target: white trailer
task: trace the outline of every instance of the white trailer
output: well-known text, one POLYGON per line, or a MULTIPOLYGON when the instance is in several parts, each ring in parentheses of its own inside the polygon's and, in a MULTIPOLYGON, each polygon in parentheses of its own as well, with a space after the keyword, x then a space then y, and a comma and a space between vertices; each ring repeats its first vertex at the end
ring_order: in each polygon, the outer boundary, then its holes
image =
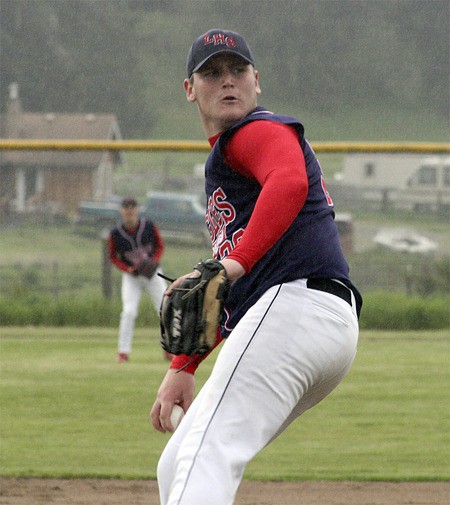
POLYGON ((354 186, 361 192, 363 200, 374 203, 385 208, 389 206, 408 210, 450 212, 450 155, 438 155, 434 156, 408 153, 349 153, 344 160, 343 171, 340 175, 340 181, 348 186, 354 186))

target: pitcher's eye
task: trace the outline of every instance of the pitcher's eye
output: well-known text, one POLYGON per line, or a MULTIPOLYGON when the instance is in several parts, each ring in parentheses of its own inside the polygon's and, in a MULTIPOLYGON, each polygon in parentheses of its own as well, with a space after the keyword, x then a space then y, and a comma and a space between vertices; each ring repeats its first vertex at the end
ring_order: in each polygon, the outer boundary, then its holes
POLYGON ((213 79, 219 77, 221 74, 222 73, 218 70, 216 69, 212 69, 201 73, 204 78, 213 79))
POLYGON ((246 69, 246 66, 238 65, 237 66, 233 66, 231 69, 232 73, 233 73, 236 75, 238 75, 244 73, 246 69))

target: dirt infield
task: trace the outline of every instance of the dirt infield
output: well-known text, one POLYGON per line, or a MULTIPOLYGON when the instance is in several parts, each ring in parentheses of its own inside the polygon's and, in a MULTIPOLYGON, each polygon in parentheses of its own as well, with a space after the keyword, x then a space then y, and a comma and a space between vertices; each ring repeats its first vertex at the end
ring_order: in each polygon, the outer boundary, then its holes
MULTIPOLYGON (((369 482, 266 482, 244 481, 239 491, 235 505, 448 505, 450 501, 450 483, 418 482, 411 483, 369 482)), ((75 479, 38 479, 32 478, 22 479, 0 478, 0 505, 159 505, 156 481, 135 480, 75 479)))

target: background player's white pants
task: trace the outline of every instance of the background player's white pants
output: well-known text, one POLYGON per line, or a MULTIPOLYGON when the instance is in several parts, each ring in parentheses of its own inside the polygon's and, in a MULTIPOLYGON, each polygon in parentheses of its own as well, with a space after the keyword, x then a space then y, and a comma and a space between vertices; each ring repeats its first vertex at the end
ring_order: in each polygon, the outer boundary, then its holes
POLYGON ((122 303, 122 310, 120 318, 118 350, 121 353, 131 353, 135 323, 138 313, 139 304, 144 291, 148 293, 152 300, 156 311, 159 312, 160 306, 164 292, 167 288, 164 280, 156 274, 150 279, 143 276, 134 276, 124 272, 122 276, 122 285, 121 289, 122 303))
POLYGON ((302 279, 269 289, 247 313, 224 343, 210 377, 196 398, 176 431, 170 439, 159 461, 157 474, 162 505, 231 505, 248 462, 296 418, 320 401, 336 387, 348 371, 355 357, 358 337, 358 323, 353 299, 353 307, 334 295, 306 288, 306 281, 302 279))

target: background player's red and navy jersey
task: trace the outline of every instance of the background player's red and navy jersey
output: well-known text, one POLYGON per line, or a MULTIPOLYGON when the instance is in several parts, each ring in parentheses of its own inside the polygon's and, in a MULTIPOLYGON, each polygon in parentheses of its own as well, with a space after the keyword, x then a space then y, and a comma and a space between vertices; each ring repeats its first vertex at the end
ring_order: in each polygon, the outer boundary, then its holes
MULTIPOLYGON (((336 225, 334 221, 334 210, 332 202, 326 190, 320 165, 311 147, 304 137, 304 127, 296 118, 274 114, 258 106, 254 111, 226 131, 222 133, 212 150, 206 164, 207 223, 212 238, 213 254, 215 258, 222 259, 230 253, 239 241, 251 216, 257 199, 261 191, 261 185, 254 179, 243 176, 231 167, 224 159, 225 145, 238 130, 248 123, 261 120, 278 122, 295 128, 305 159, 308 182, 308 194, 302 209, 284 234, 254 266, 251 271, 239 279, 233 284, 226 306, 228 318, 222 328, 223 335, 227 336, 247 310, 272 286, 302 278, 332 278, 341 280, 354 291, 359 307, 361 303, 360 295, 348 277, 349 270, 341 249, 336 225)), ((276 215, 267 216, 268 223, 277 221, 276 215)))
POLYGON ((158 229, 152 222, 144 218, 140 218, 135 228, 131 229, 126 228, 121 222, 111 230, 108 243, 110 260, 121 270, 126 271, 132 264, 130 260, 126 257, 126 253, 145 246, 147 251, 156 263, 159 261, 164 249, 164 245, 158 229))

